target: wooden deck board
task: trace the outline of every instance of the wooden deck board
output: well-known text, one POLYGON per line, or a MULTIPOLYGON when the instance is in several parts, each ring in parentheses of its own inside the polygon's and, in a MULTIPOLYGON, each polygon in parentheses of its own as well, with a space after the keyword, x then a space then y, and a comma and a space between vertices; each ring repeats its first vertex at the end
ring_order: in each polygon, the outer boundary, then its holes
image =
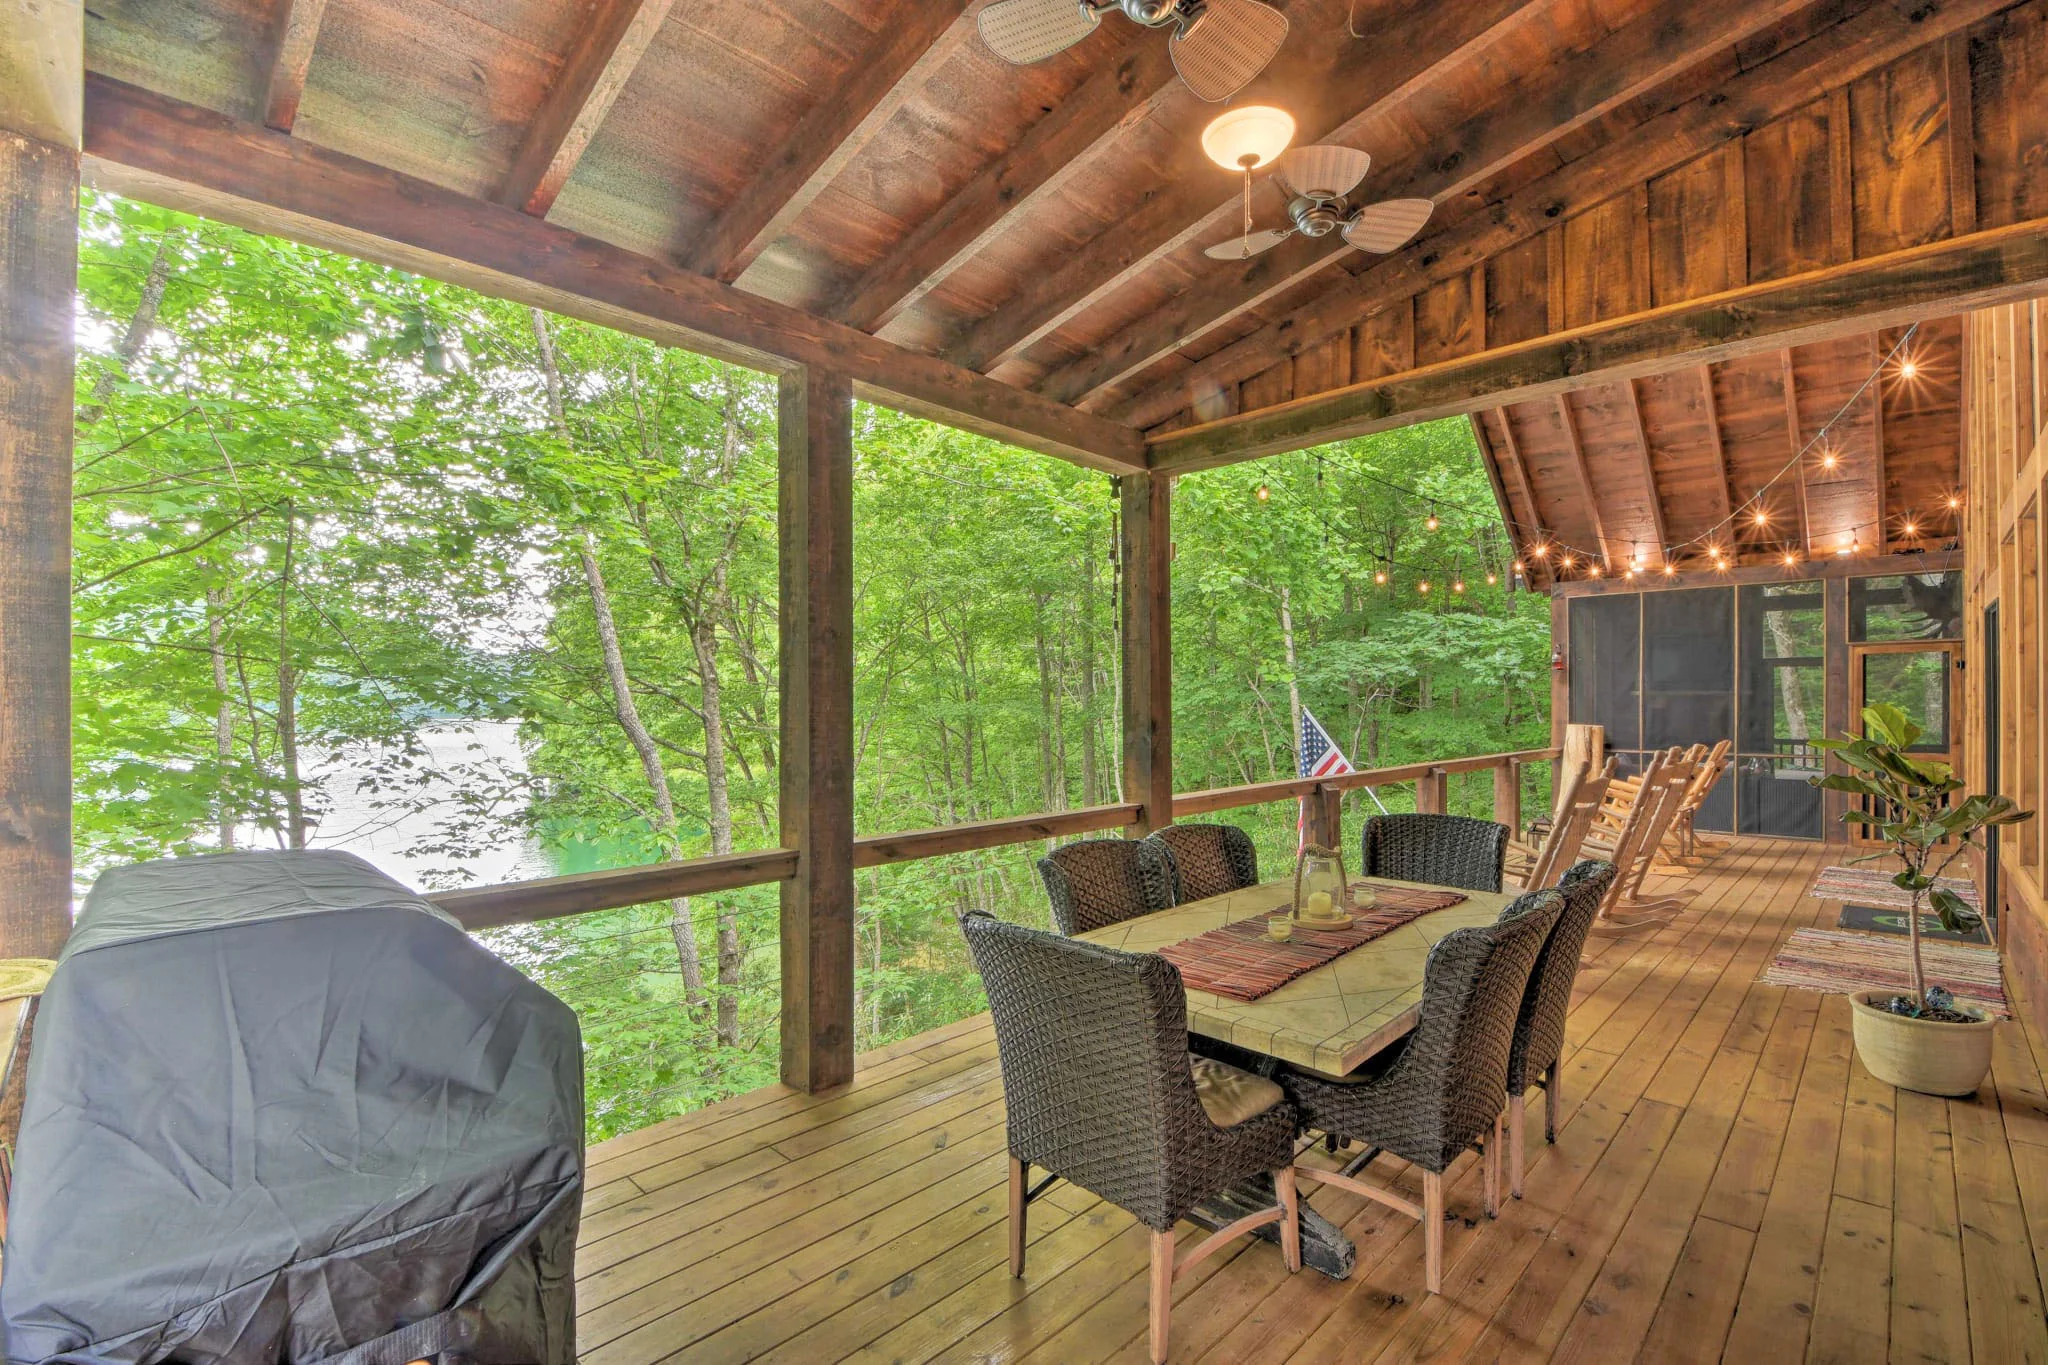
MULTIPOLYGON (((1383 1207, 1304 1183, 1310 1202, 1358 1241, 1359 1268, 1347 1283, 1285 1273, 1273 1247, 1246 1239, 1176 1285, 1173 1359, 1234 1364, 1439 1359, 2048 1361, 2048 1100, 2041 1065, 2048 1043, 2034 1027, 2001 1029, 1993 1079, 1976 1098, 1949 1102, 1893 1092, 1852 1061, 1845 1001, 1756 983, 1764 966, 1792 928, 1832 923, 1837 907, 1803 894, 1824 855, 1812 846, 1742 840, 1690 878, 1694 904, 1662 929, 1590 944, 1573 1005, 1559 1143, 1541 1141, 1541 1099, 1532 1103, 1527 1197, 1480 1218, 1478 1164, 1467 1157, 1447 1175, 1446 1293, 1423 1294, 1419 1228, 1383 1207)), ((594 1148, 579 1269, 579 1349, 592 1365, 650 1362, 995 1361, 1076 1365, 1145 1360, 1147 1240, 1129 1215, 1068 1186, 1034 1205, 1026 1278, 1013 1281, 1005 1267, 1001 1094, 990 1031, 980 1017, 868 1054, 853 1086, 816 1098, 774 1086, 594 1148)), ((1407 1188, 1415 1173, 1383 1157, 1376 1178, 1407 1188)))

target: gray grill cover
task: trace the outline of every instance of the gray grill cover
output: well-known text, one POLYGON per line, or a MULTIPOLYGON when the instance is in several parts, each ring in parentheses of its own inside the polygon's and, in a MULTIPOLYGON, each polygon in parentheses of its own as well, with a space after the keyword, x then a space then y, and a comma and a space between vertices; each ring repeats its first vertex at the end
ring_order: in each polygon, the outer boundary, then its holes
POLYGON ((107 873, 94 887, 38 1013, 8 1224, 0 1307, 9 1362, 404 1362, 437 1355, 474 1362, 573 1362, 573 1254, 582 1185, 582 1086, 579 1029, 570 1009, 474 943, 436 908, 350 854, 239 853, 151 863, 107 873))

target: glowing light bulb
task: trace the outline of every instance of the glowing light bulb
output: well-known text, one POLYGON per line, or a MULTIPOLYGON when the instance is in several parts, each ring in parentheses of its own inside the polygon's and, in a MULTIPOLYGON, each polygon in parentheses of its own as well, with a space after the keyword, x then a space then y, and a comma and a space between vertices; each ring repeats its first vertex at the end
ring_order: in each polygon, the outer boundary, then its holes
POLYGON ((1513 562, 1512 568, 1514 572, 1518 574, 1526 572, 1526 566, 1523 560, 1518 559, 1513 562))
POLYGON ((1917 376, 1918 370, 1917 362, 1909 357, 1902 360, 1899 366, 1899 374, 1902 379, 1911 380, 1917 376))
POLYGON ((1255 490, 1255 496, 1258 501, 1265 502, 1270 499, 1270 489, 1267 485, 1262 483, 1255 490))
MULTIPOLYGON (((1532 552, 1534 557, 1540 560, 1547 558, 1549 551, 1549 547, 1545 544, 1539 543, 1532 552)), ((1954 505, 1953 498, 1950 505, 1954 505)))
POLYGON ((1759 527, 1765 526, 1768 521, 1769 514, 1766 508, 1759 506, 1753 514, 1753 523, 1759 527))
POLYGON ((1439 528, 1440 522, 1438 517, 1432 512, 1427 518, 1425 522, 1426 529, 1430 531, 1435 531, 1439 528))
POLYGON ((1950 494, 1946 501, 1947 507, 1951 510, 1956 510, 1960 508, 1962 504, 1961 496, 1955 494, 1950 494))
POLYGON ((1836 469, 1839 463, 1839 458, 1836 452, 1831 448, 1826 448, 1822 454, 1821 461, 1822 469, 1830 471, 1836 469))
POLYGON ((1783 563, 1788 567, 1795 566, 1797 562, 1797 556, 1793 551, 1787 550, 1783 557, 1783 563))
POLYGON ((1418 583, 1418 593, 1425 595, 1430 591, 1430 584, 1425 580, 1418 583))
POLYGON ((1666 577, 1674 576, 1677 571, 1675 563, 1667 559, 1662 566, 1662 572, 1666 577))
POLYGON ((1486 583, 1490 586, 1497 584, 1498 580, 1497 574, 1489 570, 1485 576, 1486 583))
POLYGON ((1574 568, 1574 561, 1573 557, 1569 555, 1565 555, 1559 561, 1561 569, 1568 570, 1574 568))
POLYGON ((1588 577, 1598 578, 1601 573, 1601 566, 1596 562, 1589 561, 1587 568, 1588 577))
POLYGON ((1374 578, 1377 585, 1385 585, 1388 580, 1388 576, 1385 570, 1383 569, 1375 572, 1374 578))
POLYGON ((1917 536, 1917 524, 1908 520, 1904 525, 1902 529, 1904 534, 1909 538, 1917 536))
POLYGON ((1465 585, 1461 578, 1453 581, 1452 588, 1453 594, 1462 594, 1465 590, 1465 585))
POLYGON ((1637 570, 1633 565, 1624 571, 1624 578, 1628 580, 1633 580, 1636 576, 1637 570))

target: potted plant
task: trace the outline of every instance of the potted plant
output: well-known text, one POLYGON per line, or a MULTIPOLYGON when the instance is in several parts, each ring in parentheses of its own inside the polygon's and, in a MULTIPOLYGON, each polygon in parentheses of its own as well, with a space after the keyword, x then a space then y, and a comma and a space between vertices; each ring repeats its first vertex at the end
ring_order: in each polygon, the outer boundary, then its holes
POLYGON ((1897 706, 1879 704, 1862 710, 1862 737, 1820 742, 1820 747, 1837 755, 1850 770, 1811 780, 1814 785, 1863 799, 1843 819, 1866 825, 1888 848, 1855 861, 1896 858, 1901 866, 1892 883, 1912 895, 1908 922, 1911 968, 1911 994, 1871 991, 1852 993, 1853 1033, 1859 1058, 1876 1079, 1905 1089, 1945 1096, 1967 1095, 1977 1090, 1990 1066, 1992 1019, 1985 1011, 1958 1003, 1947 989, 1928 986, 1922 958, 1921 912, 1930 902, 1945 930, 1964 933, 1980 923, 1980 916, 1954 891, 1940 884, 1941 874, 1974 845, 1982 830, 2033 818, 2004 795, 1959 796, 1965 786, 1947 763, 1914 756, 1910 751, 1924 732, 1897 706))

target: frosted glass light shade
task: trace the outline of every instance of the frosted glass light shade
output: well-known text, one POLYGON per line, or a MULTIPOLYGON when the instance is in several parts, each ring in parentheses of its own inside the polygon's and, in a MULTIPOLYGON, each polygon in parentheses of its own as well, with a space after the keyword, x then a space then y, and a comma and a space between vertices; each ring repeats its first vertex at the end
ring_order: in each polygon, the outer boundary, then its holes
POLYGON ((1250 170, 1269 164, 1285 151, 1295 133, 1296 123, 1286 111, 1272 106, 1252 105, 1228 110, 1209 123, 1202 133, 1202 145, 1206 154, 1219 165, 1229 170, 1250 170))

